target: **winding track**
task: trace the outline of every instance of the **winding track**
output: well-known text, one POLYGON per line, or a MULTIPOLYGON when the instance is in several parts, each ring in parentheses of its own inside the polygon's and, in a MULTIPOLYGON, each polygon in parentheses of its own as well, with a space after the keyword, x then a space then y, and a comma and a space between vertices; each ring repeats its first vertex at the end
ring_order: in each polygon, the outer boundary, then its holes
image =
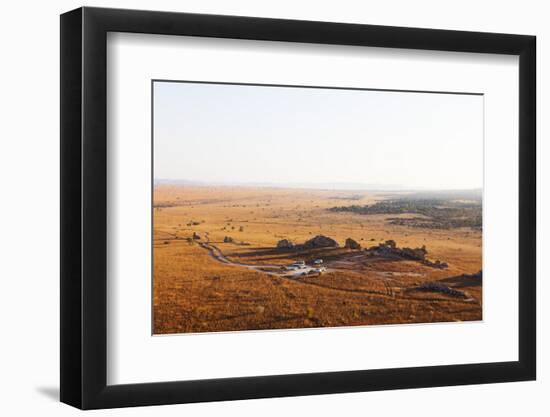
MULTIPOLYGON (((307 272, 314 268, 309 268, 298 272, 290 271, 284 273, 268 271, 262 268, 275 268, 280 269, 282 265, 272 264, 249 264, 231 261, 223 253, 218 247, 210 242, 209 233, 204 231, 205 242, 198 242, 201 247, 208 251, 209 255, 215 260, 224 264, 238 267, 242 267, 269 275, 292 280, 292 282, 298 283, 303 285, 314 286, 338 292, 359 293, 382 296, 392 298, 396 297, 395 289, 387 281, 389 278, 385 275, 384 286, 384 291, 360 289, 337 288, 317 282, 301 281, 296 281, 296 279, 302 276, 303 272, 307 272)), ((326 268, 326 272, 345 271, 340 268, 326 268)), ((475 299, 460 300, 466 303, 477 302, 475 299)), ((424 298, 425 301, 443 301, 440 299, 424 298)), ((400 298, 405 299, 416 299, 414 298, 401 295, 400 298)))
MULTIPOLYGON (((246 264, 229 260, 217 246, 211 243, 208 232, 205 232, 205 242, 199 242, 200 246, 207 250, 211 257, 219 262, 229 265, 247 268, 259 272, 274 276, 290 278, 295 278, 302 276, 303 272, 307 273, 314 268, 309 267, 298 272, 294 271, 290 271, 283 273, 279 272, 267 271, 263 268, 274 268, 281 269, 282 265, 272 264, 246 264)), ((327 268, 326 272, 336 271, 336 269, 332 269, 327 268)))
MULTIPOLYGON (((383 291, 360 289, 337 288, 317 282, 303 281, 298 281, 295 279, 301 277, 303 273, 313 269, 301 270, 299 272, 291 271, 284 273, 267 271, 261 268, 271 267, 276 268, 281 268, 281 265, 269 264, 264 264, 258 265, 235 262, 228 259, 218 247, 211 243, 207 232, 205 232, 205 241, 198 244, 203 248, 206 249, 211 257, 217 261, 227 265, 229 265, 246 268, 269 275, 292 280, 292 282, 303 285, 319 287, 327 290, 339 292, 360 294, 379 295, 393 298, 394 296, 393 289, 389 289, 389 284, 385 283, 385 290, 383 291)), ((338 271, 341 269, 333 268, 327 268, 325 272, 331 272, 338 271)))

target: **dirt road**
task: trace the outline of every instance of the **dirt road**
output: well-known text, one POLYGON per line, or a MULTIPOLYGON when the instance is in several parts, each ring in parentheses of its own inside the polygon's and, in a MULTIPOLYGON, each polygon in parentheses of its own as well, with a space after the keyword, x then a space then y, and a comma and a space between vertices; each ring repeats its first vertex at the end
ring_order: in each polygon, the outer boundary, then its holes
MULTIPOLYGON (((307 266, 299 270, 285 271, 281 265, 271 264, 246 264, 229 260, 217 246, 211 243, 208 232, 204 232, 205 241, 198 243, 202 248, 206 249, 211 257, 219 262, 229 265, 246 268, 270 275, 289 278, 297 278, 314 270, 315 268, 307 266), (267 271, 266 268, 273 268, 278 270, 276 271, 267 271)), ((326 273, 332 271, 332 270, 326 269, 326 273)))

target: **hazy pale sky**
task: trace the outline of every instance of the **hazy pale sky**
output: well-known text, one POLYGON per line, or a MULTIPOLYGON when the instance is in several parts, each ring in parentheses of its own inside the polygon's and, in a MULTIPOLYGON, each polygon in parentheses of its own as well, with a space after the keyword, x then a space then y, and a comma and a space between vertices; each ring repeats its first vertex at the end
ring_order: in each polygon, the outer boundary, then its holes
POLYGON ((458 189, 483 187, 483 96, 469 95, 305 88, 162 82, 154 82, 154 179, 191 180, 206 182, 296 184, 361 184, 392 187, 398 185, 407 188, 458 189))

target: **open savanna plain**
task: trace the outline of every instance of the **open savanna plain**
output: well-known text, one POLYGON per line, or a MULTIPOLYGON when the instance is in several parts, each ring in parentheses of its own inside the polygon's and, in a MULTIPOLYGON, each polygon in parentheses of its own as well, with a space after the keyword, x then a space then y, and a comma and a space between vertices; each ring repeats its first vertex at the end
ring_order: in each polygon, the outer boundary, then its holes
POLYGON ((330 210, 335 207, 354 205, 368 206, 389 198, 387 193, 222 186, 217 187, 156 184, 154 190, 153 215, 153 330, 154 334, 393 324, 482 320, 482 248, 481 229, 469 227, 433 228, 395 221, 401 219, 422 218, 418 213, 368 214, 330 210), (397 248, 425 248, 427 252, 425 262, 364 250, 393 240, 397 248), (282 267, 300 261, 312 266, 315 259, 322 259, 326 272, 299 274, 284 272, 282 267), (339 247, 308 247, 299 245, 320 234, 338 242, 339 247), (285 239, 298 244, 295 249, 279 249, 276 244, 285 239), (345 241, 351 238, 362 247, 346 248, 345 241), (444 268, 434 266, 436 260, 446 264, 444 268))

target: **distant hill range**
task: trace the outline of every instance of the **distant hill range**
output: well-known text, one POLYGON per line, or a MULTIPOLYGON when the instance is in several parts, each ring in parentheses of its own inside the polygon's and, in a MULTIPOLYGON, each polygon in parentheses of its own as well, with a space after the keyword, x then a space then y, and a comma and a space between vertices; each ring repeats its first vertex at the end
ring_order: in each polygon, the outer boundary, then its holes
POLYGON ((478 188, 479 189, 450 190, 415 190, 409 193, 396 195, 388 192, 387 196, 393 198, 412 200, 467 200, 480 201, 482 200, 483 190, 478 188))
POLYGON ((361 183, 348 183, 344 182, 340 183, 282 183, 260 182, 224 182, 177 179, 154 179, 154 185, 197 186, 211 186, 245 187, 278 188, 310 189, 323 190, 348 191, 367 191, 386 192, 390 193, 395 192, 407 192, 406 197, 421 199, 426 198, 461 199, 481 199, 482 189, 446 190, 439 190, 421 189, 397 185, 388 185, 361 183))

